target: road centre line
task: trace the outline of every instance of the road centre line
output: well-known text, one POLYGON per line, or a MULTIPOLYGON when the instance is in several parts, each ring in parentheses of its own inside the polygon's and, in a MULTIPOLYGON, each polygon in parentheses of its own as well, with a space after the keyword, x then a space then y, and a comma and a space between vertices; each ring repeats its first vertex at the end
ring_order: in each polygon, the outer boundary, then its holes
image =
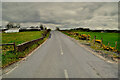
POLYGON ((63 52, 62 45, 60 44, 60 40, 58 40, 60 47, 60 51, 61 55, 65 54, 63 52))

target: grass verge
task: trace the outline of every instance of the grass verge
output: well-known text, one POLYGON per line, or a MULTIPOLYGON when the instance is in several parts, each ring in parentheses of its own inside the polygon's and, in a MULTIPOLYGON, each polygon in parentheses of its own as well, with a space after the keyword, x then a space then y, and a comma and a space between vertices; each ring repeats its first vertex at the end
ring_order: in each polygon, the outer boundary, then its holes
MULTIPOLYGON (((120 59, 120 54, 115 52, 104 50, 101 46, 101 44, 97 43, 94 44, 93 40, 80 40, 78 36, 72 35, 71 35, 68 33, 64 31, 62 31, 63 33, 77 40, 82 44, 89 46, 91 46, 89 47, 93 49, 92 50, 96 52, 100 55, 104 57, 113 61, 118 61, 119 57, 120 59)), ((110 35, 109 34, 109 36, 110 36, 110 35)))
MULTIPOLYGON (((120 36, 119 37, 120 33, 116 33, 104 32, 88 32, 76 30, 72 30, 74 31, 69 31, 75 33, 84 34, 88 35, 88 34, 91 36, 90 39, 93 40, 95 35, 97 40, 98 38, 100 41, 102 37, 103 39, 103 44, 108 45, 108 41, 109 42, 109 46, 114 47, 115 47, 115 43, 117 40, 117 47, 115 48, 120 49, 119 46, 120 48, 119 44, 120 46, 120 40, 119 42, 120 36)), ((66 35, 72 36, 70 35, 63 31, 63 33, 68 34, 66 35)))
MULTIPOLYGON (((1 67, 4 68, 16 62, 21 60, 21 59, 25 57, 36 48, 41 44, 49 37, 49 32, 46 37, 42 40, 41 40, 37 43, 33 44, 33 45, 26 49, 24 50, 26 51, 18 52, 13 50, 12 46, 6 46, 8 47, 6 52, 4 53, 2 53, 2 63, 1 67)), ((41 35, 41 34, 40 33, 40 35, 41 35)), ((36 38, 37 38, 37 37, 36 36, 36 38)), ((40 38, 40 37, 39 36, 39 38, 40 38)))

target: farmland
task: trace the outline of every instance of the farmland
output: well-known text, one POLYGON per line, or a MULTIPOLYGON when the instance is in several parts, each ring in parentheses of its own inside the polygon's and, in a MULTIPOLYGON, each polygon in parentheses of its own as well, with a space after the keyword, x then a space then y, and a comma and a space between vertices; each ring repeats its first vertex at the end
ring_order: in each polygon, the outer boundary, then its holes
MULTIPOLYGON (((117 45, 117 49, 119 49, 119 47, 120 43, 118 39, 120 39, 120 35, 119 37, 120 33, 106 33, 108 32, 103 33, 97 32, 91 32, 77 31, 73 31, 71 32, 76 32, 80 34, 87 34, 88 36, 88 34, 91 36, 90 39, 93 40, 95 35, 97 40, 98 38, 100 41, 102 37, 103 39, 103 44, 108 45, 108 41, 109 42, 109 46, 114 47, 115 47, 115 42, 117 41, 118 42, 117 45)), ((66 34, 67 34, 67 33, 66 32, 66 34)))
POLYGON ((2 33, 2 41, 3 45, 5 43, 11 43, 15 42, 16 44, 17 45, 22 43, 28 41, 40 38, 41 36, 42 38, 42 35, 43 31, 30 31, 32 32, 27 31, 29 32, 25 32, 13 33, 2 33))
MULTIPOLYGON (((49 32, 46 37, 42 40, 38 41, 40 42, 35 43, 32 45, 28 47, 23 51, 21 52, 16 51, 18 50, 14 50, 14 49, 13 45, 2 46, 2 66, 0 67, 4 67, 3 68, 7 66, 20 60, 26 56, 37 47, 47 39, 49 35, 49 32)), ((15 42, 16 45, 29 41, 40 38, 42 37, 42 33, 45 33, 45 31, 29 31, 27 32, 12 33, 2 33, 2 44, 11 43, 15 42)))

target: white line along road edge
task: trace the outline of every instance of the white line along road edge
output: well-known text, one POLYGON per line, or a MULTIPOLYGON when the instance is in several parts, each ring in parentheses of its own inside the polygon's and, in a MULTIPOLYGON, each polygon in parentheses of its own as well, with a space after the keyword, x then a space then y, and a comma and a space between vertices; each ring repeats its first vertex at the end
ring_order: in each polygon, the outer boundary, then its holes
POLYGON ((66 80, 69 80, 69 77, 66 69, 64 69, 64 73, 66 80))

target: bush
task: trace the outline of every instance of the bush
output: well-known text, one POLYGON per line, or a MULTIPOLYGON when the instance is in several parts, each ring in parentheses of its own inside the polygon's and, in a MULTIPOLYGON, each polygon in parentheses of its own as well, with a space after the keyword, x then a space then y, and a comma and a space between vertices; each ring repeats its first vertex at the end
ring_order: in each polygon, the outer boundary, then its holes
POLYGON ((96 41, 94 42, 101 43, 101 40, 94 40, 96 41))
POLYGON ((112 46, 108 47, 110 46, 105 46, 103 43, 102 47, 103 49, 109 51, 118 52, 117 48, 116 50, 115 47, 110 47, 112 46))
POLYGON ((105 50, 109 51, 109 47, 104 45, 104 43, 102 48, 105 50))
POLYGON ((51 30, 52 29, 47 29, 47 32, 50 32, 51 30))
POLYGON ((79 37, 79 39, 83 40, 87 40, 88 39, 89 41, 90 35, 82 34, 80 34, 79 37))

